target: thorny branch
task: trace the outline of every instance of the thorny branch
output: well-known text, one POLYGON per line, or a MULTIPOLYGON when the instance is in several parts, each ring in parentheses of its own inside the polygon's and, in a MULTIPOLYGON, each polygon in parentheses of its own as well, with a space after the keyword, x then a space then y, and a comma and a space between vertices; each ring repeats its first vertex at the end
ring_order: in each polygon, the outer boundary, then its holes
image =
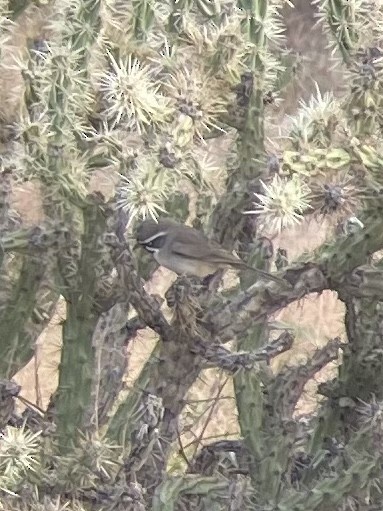
POLYGON ((203 319, 203 323, 209 331, 223 343, 227 342, 247 331, 255 322, 272 314, 292 303, 301 299, 307 294, 315 292, 319 293, 328 288, 329 284, 327 279, 317 266, 309 263, 285 270, 283 276, 286 280, 286 286, 282 283, 258 281, 246 290, 240 293, 233 299, 209 309, 203 319))
POLYGON ((302 395, 304 387, 315 375, 329 363, 338 359, 339 354, 339 350, 342 346, 340 338, 336 337, 328 342, 325 346, 315 351, 311 358, 304 363, 299 365, 285 368, 280 371, 269 385, 268 394, 269 401, 272 402, 274 407, 279 407, 280 413, 285 417, 291 417, 296 407, 298 401, 302 395))
POLYGON ((240 369, 255 369, 258 362, 264 362, 269 363, 271 359, 288 350, 292 347, 294 339, 291 333, 285 332, 275 340, 253 353, 243 352, 232 352, 220 344, 205 345, 199 342, 192 348, 197 352, 207 361, 207 367, 218 367, 233 373, 240 369))
POLYGON ((141 330, 145 329, 147 326, 143 320, 136 316, 127 321, 126 325, 125 326, 126 331, 126 335, 128 339, 134 338, 138 331, 141 330))
POLYGON ((121 280, 121 286, 125 290, 131 304, 137 312, 139 319, 161 336, 162 340, 166 341, 172 338, 172 330, 169 324, 160 310, 160 305, 157 300, 146 292, 143 286, 140 278, 135 270, 129 248, 125 245, 120 243, 116 237, 110 235, 106 241, 113 249, 112 254, 118 274, 121 280))
POLYGON ((31 254, 43 251, 47 249, 58 245, 63 246, 68 242, 67 233, 68 235, 68 230, 62 226, 53 226, 47 225, 43 227, 20 228, 11 232, 7 231, 3 233, 0 228, 0 250, 3 252, 18 252, 31 254))
MULTIPOLYGON (((125 327, 116 328, 115 324, 118 319, 115 314, 111 310, 101 316, 94 335, 94 343, 96 351, 96 370, 97 376, 94 382, 92 394, 92 404, 89 408, 90 415, 87 421, 88 425, 87 428, 94 427, 96 431, 107 422, 107 416, 117 397, 123 386, 123 378, 128 366, 127 350, 126 349, 128 343, 131 338, 128 338, 125 327)), ((128 311, 129 306, 119 308, 128 311)), ((116 304, 117 309, 121 304, 116 304)))
POLYGON ((247 474, 249 470, 249 453, 243 441, 244 440, 220 440, 204 446, 201 449, 191 462, 190 461, 188 471, 191 473, 199 473, 205 475, 212 475, 214 471, 222 467, 224 463, 229 464, 234 455, 235 461, 231 465, 231 473, 238 473, 247 474))
POLYGON ((12 380, 1 379, 0 382, 0 432, 8 423, 14 412, 15 408, 15 397, 17 397, 21 389, 21 387, 12 380))
POLYGON ((359 237, 345 237, 319 250, 317 254, 313 256, 311 262, 296 263, 286 267, 280 275, 287 283, 266 282, 259 281, 235 297, 213 307, 205 315, 203 322, 206 328, 223 343, 228 341, 245 332, 255 321, 268 316, 311 293, 320 293, 327 289, 338 291, 341 296, 346 285, 349 291, 355 290, 355 286, 351 287, 345 277, 353 272, 358 266, 363 264, 373 252, 380 250, 383 246, 381 219, 377 213, 370 225, 359 237))

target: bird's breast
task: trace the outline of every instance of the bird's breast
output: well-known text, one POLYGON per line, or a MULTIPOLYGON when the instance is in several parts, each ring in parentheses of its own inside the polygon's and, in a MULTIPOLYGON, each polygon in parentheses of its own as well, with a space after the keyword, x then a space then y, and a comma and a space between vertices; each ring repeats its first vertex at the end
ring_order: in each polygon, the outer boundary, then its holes
POLYGON ((203 278, 214 273, 218 269, 217 265, 207 263, 203 261, 185 258, 174 254, 169 255, 165 254, 161 254, 161 251, 154 254, 154 257, 159 264, 180 275, 185 275, 203 278))

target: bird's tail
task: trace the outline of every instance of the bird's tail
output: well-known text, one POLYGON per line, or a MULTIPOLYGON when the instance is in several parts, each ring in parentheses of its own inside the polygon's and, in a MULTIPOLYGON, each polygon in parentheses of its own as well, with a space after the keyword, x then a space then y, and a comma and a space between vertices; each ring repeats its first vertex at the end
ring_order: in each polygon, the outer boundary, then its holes
POLYGON ((246 270, 251 270, 255 272, 266 279, 271 280, 280 284, 285 282, 284 280, 265 271, 254 267, 249 265, 242 261, 239 261, 238 264, 234 263, 233 266, 236 265, 239 269, 246 270))

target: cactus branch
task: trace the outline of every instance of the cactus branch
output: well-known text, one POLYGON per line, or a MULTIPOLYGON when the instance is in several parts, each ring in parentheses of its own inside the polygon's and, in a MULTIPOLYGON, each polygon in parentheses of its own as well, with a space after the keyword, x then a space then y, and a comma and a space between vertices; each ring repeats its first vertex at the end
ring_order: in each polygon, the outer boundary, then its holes
POLYGON ((292 417, 298 401, 302 395, 305 385, 322 369, 329 363, 338 359, 339 350, 342 345, 339 338, 335 338, 327 343, 323 348, 318 349, 306 363, 291 367, 284 368, 268 386, 268 398, 272 404, 274 409, 278 410, 276 413, 286 418, 292 417))
POLYGON ((98 431, 100 427, 104 426, 108 419, 108 414, 123 386, 123 378, 126 373, 128 364, 127 353, 127 344, 131 338, 128 338, 126 328, 118 328, 118 316, 121 316, 121 311, 127 311, 129 307, 125 304, 117 304, 112 309, 101 315, 98 326, 94 334, 94 339, 96 368, 93 380, 92 401, 89 405, 88 410, 88 417, 85 421, 87 431, 93 430, 98 431), (120 314, 115 314, 115 308, 120 314))
POLYGON ((193 496, 197 495, 201 496, 225 495, 229 488, 229 481, 215 477, 205 477, 193 475, 186 476, 169 479, 160 484, 157 489, 153 499, 153 511, 175 511, 177 502, 182 495, 187 496, 189 500, 193 496))
POLYGON ((319 0, 320 8, 323 13, 323 15, 326 19, 326 23, 340 52, 345 63, 350 65, 351 59, 351 54, 354 48, 355 43, 357 40, 357 34, 355 30, 355 7, 351 4, 354 3, 343 0, 319 0))
POLYGON ((366 485, 368 481, 373 479, 376 473, 377 465, 377 459, 371 459, 357 461, 349 468, 333 472, 316 484, 315 490, 311 490, 295 492, 281 500, 277 506, 278 511, 305 511, 308 509, 315 511, 320 511, 324 509, 323 504, 334 506, 339 505, 346 496, 352 493, 356 493, 366 485))
POLYGON ((168 323, 160 310, 160 306, 155 298, 146 293, 135 270, 129 249, 122 244, 118 242, 117 238, 110 236, 107 243, 114 248, 113 252, 113 256, 118 274, 121 281, 121 287, 125 289, 130 302, 137 312, 139 319, 160 335, 166 340, 171 338, 172 332, 168 323))
POLYGON ((217 367, 233 373, 240 369, 251 369, 255 370, 258 362, 265 362, 269 363, 271 359, 290 349, 292 346, 294 339, 291 333, 285 332, 275 340, 264 346, 252 353, 244 352, 232 352, 220 344, 207 345, 197 342, 193 347, 193 351, 200 354, 206 361, 206 367, 217 367))
POLYGON ((94 196, 89 197, 89 201, 83 212, 84 218, 84 231, 81 242, 81 255, 77 271, 77 280, 81 288, 81 294, 77 288, 66 291, 67 315, 63 327, 63 345, 60 366, 60 373, 56 404, 57 420, 57 436, 59 440, 60 448, 63 452, 75 445, 78 438, 78 432, 83 429, 86 412, 91 401, 94 361, 94 349, 92 343, 93 333, 99 318, 94 309, 94 301, 97 288, 97 269, 100 259, 99 238, 105 230, 106 222, 103 209, 98 198, 94 196))
POLYGON ((293 288, 275 283, 264 283, 260 281, 241 293, 234 299, 214 307, 210 310, 204 319, 205 325, 211 325, 210 330, 220 338, 221 342, 225 342, 246 331, 253 322, 272 314, 291 303, 300 299, 310 293, 319 293, 326 289, 332 289, 341 292, 345 281, 345 275, 352 272, 356 267, 365 263, 370 255, 383 248, 383 232, 378 211, 367 228, 346 238, 339 239, 331 244, 320 248, 312 259, 313 262, 298 262, 285 268, 281 276, 294 287, 293 288))
POLYGON ((25 256, 23 261, 21 270, 16 284, 5 308, 0 314, 0 325, 1 351, 2 355, 0 363, 0 374, 5 378, 13 376, 22 366, 26 364, 33 355, 34 351, 34 345, 30 344, 31 338, 25 334, 25 325, 30 318, 36 306, 36 296, 41 284, 45 269, 40 258, 25 256))
POLYGON ((15 410, 15 399, 18 395, 21 390, 21 386, 15 383, 14 381, 5 379, 0 379, 0 432, 2 432, 7 425, 13 414, 15 410))

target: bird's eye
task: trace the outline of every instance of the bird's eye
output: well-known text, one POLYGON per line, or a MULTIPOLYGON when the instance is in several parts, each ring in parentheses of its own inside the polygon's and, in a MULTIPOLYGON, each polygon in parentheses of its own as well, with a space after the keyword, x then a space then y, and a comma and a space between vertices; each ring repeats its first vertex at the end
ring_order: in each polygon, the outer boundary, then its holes
POLYGON ((166 240, 166 236, 162 234, 160 235, 159 235, 153 239, 145 240, 141 243, 145 248, 153 249, 157 250, 162 248, 166 240))

